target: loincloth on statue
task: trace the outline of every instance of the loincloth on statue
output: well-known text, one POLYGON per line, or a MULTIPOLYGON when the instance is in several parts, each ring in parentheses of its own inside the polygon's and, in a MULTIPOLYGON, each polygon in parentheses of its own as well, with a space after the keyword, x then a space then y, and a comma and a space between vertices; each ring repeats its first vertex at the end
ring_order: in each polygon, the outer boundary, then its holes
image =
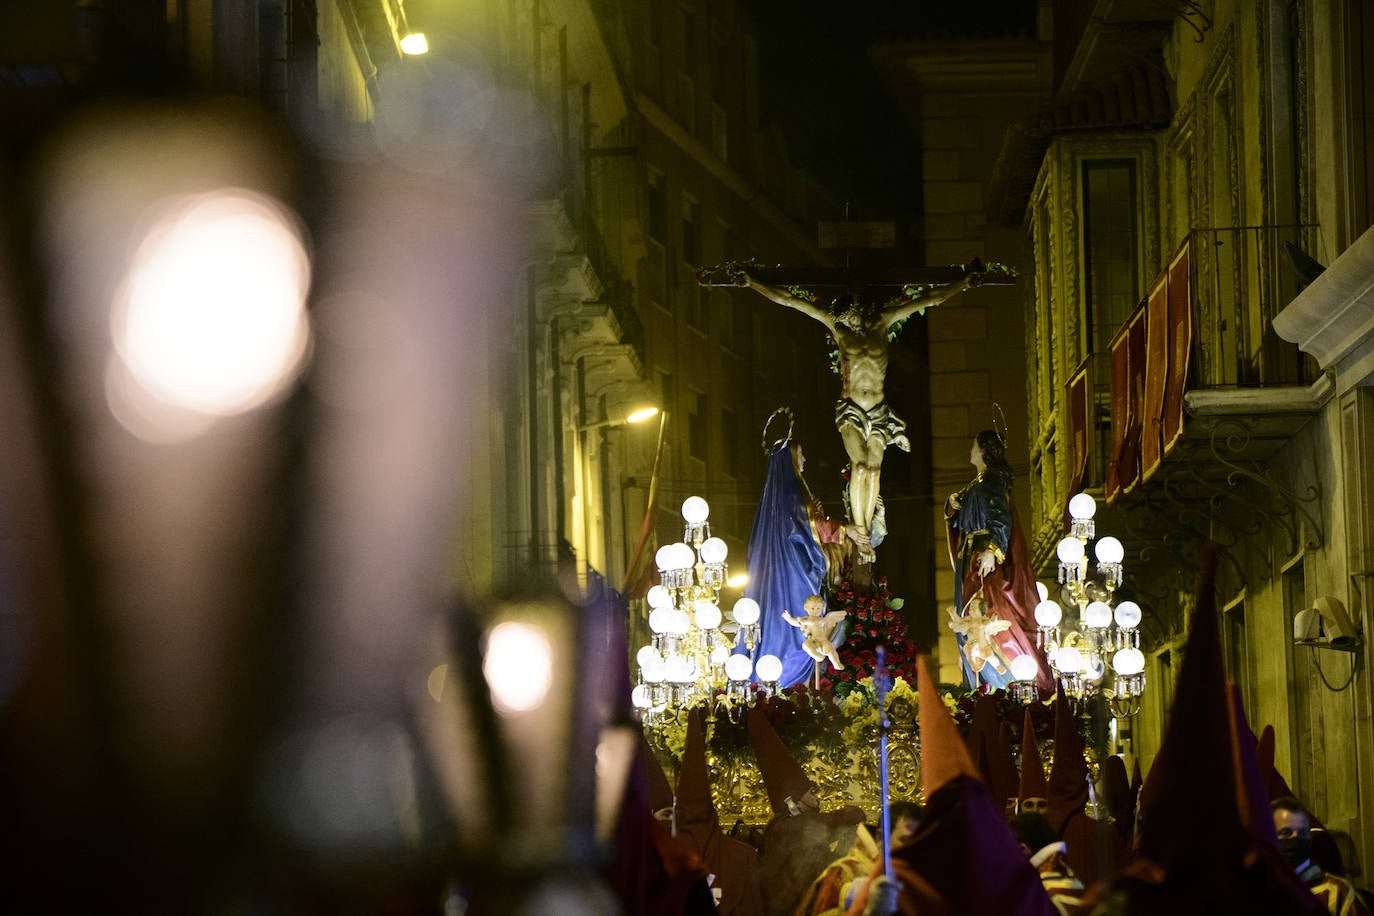
POLYGON ((894 413, 886 402, 882 402, 867 410, 849 398, 842 398, 836 402, 835 419, 837 429, 842 430, 846 425, 853 426, 863 434, 865 439, 879 436, 885 447, 895 445, 904 451, 910 452, 910 442, 905 433, 906 423, 894 413))

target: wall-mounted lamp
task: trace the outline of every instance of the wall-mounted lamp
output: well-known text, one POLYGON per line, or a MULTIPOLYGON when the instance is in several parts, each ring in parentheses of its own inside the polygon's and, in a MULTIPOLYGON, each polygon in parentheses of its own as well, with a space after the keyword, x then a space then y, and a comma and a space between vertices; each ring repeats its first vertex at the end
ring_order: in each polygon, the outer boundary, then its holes
POLYGON ((1355 652, 1362 643, 1361 635, 1340 600, 1332 595, 1317 598, 1312 607, 1298 612, 1295 616, 1293 627, 1294 644, 1355 652))
POLYGON ((419 56, 428 53, 429 47, 426 36, 420 32, 410 32, 403 36, 399 43, 401 51, 408 56, 419 56))

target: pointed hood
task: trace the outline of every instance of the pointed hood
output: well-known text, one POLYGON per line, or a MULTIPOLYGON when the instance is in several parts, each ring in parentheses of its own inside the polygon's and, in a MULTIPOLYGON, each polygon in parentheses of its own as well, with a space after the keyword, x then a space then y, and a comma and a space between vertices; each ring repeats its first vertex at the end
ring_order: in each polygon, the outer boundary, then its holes
POLYGON ((1055 699, 1054 753, 1048 785, 1048 819, 1057 832, 1062 832, 1069 818, 1083 810, 1089 798, 1087 765, 1084 753, 1084 745, 1071 701, 1061 691, 1055 699))
POLYGON ((992 760, 992 740, 996 726, 996 713, 995 704, 990 695, 980 692, 975 698, 974 710, 965 739, 965 745, 981 779, 991 787, 993 783, 992 760))
POLYGON ((718 818, 712 797, 705 751, 705 742, 700 709, 690 711, 683 755, 679 773, 676 796, 678 832, 688 836, 695 842, 698 853, 706 858, 705 850, 708 842, 719 829, 718 818))
POLYGON ((1022 739, 1021 766, 1018 793, 1018 809, 1021 802, 1028 798, 1039 797, 1048 799, 1049 789, 1030 710, 1028 707, 1025 711, 1022 739))
POLYGON ((641 730, 639 746, 639 764, 643 771, 646 785, 647 802, 652 812, 657 812, 674 806, 674 794, 670 783, 654 751, 641 730))
POLYGON ((929 672, 925 655, 917 657, 918 707, 920 714, 920 728, 923 793, 928 798, 948 782, 961 775, 981 779, 953 722, 944 706, 929 672))
MULTIPOLYGON (((1140 857, 1118 875, 1113 885, 1128 912, 1167 912, 1320 913, 1323 909, 1269 845, 1255 842, 1239 811, 1233 719, 1235 713, 1225 684, 1214 591, 1217 558, 1214 544, 1204 552, 1187 644, 1164 739, 1141 793, 1140 857)), ((1254 813, 1244 815, 1254 823, 1254 813)))
POLYGON ((1238 860, 1246 843, 1237 812, 1230 737, 1230 717, 1223 674, 1223 664, 1214 593, 1217 561, 1215 547, 1209 545, 1204 555, 1185 650, 1166 731, 1142 792, 1141 852, 1167 870, 1201 868, 1220 857, 1227 861, 1238 860))
POLYGON ((1103 787, 1104 801, 1111 816, 1119 836, 1124 840, 1129 840, 1134 821, 1133 810, 1134 804, 1132 792, 1124 761, 1120 756, 1113 755, 1107 758, 1103 766, 1103 787))
POLYGON ((677 800, 679 839, 698 856, 712 875, 712 889, 720 888, 719 908, 721 912, 756 913, 765 911, 757 852, 751 847, 724 834, 719 827, 718 817, 712 798, 706 760, 704 732, 701 709, 693 709, 689 715, 687 734, 678 783, 677 800))
POLYGON ((991 749, 991 771, 992 779, 991 786, 997 799, 1007 806, 1009 801, 1011 808, 1015 806, 1019 788, 1019 776, 1015 766, 1012 750, 1013 743, 1009 724, 1003 721, 998 727, 995 741, 991 749))
POLYGON ((1277 770, 1275 765, 1276 753, 1276 735, 1272 725, 1265 725, 1258 742, 1257 755, 1261 776, 1265 781, 1267 797, 1271 801, 1287 796, 1292 798, 1295 794, 1284 778, 1277 770))
POLYGON ((747 718, 749 740, 759 766, 760 773, 765 785, 774 816, 789 816, 792 812, 787 803, 789 798, 794 803, 799 803, 804 795, 813 788, 803 769, 769 722, 762 706, 758 705, 749 710, 747 718))
POLYGON ((1271 812, 1256 753, 1256 741, 1246 719, 1238 686, 1233 681, 1228 683, 1228 696, 1230 700, 1232 751, 1237 793, 1237 803, 1240 817, 1254 843, 1266 846, 1276 853, 1279 849, 1271 812))
MULTIPOLYGON (((975 771, 972 760, 932 682, 924 655, 917 660, 923 778, 926 809, 922 825, 910 841, 892 852, 893 869, 903 885, 902 903, 924 913, 995 913, 1013 916, 1052 916, 1054 910, 1037 873, 1020 849, 1001 809, 975 771)), ((848 912, 862 912, 867 903, 867 888, 862 889, 848 912)), ((874 873, 882 873, 880 861, 874 873)))
POLYGON ((979 740, 981 736, 991 734, 995 731, 997 722, 996 706, 995 702, 990 694, 980 692, 975 695, 974 704, 974 709, 965 738, 965 743, 970 755, 976 757, 979 747, 979 740))

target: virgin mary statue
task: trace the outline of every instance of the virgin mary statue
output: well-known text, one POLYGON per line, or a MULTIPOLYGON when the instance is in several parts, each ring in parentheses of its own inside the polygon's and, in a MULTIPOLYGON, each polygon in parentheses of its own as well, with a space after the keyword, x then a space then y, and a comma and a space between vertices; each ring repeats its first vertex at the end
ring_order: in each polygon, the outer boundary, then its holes
MULTIPOLYGON (((803 648, 804 636, 801 630, 785 622, 783 611, 800 617, 807 597, 824 594, 828 566, 827 555, 834 555, 837 567, 846 544, 844 527, 826 517, 819 502, 811 494, 802 475, 804 457, 801 446, 791 441, 790 428, 786 437, 768 446, 767 470, 746 553, 749 580, 744 595, 756 601, 761 609, 759 639, 751 652, 740 637, 734 652, 749 655, 754 662, 764 655, 776 655, 782 662, 781 688, 804 681, 812 672, 814 661, 803 648)), ((844 642, 843 627, 837 629, 832 640, 837 647, 844 642)))

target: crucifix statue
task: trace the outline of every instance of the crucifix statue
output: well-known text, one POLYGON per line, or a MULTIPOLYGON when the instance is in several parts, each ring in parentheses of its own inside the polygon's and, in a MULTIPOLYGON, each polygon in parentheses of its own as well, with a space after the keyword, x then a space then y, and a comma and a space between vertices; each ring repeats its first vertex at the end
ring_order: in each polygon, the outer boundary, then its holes
POLYGON ((884 387, 890 344, 907 317, 944 302, 974 285, 1009 283, 1014 273, 996 264, 985 270, 976 260, 967 267, 925 268, 880 272, 845 269, 796 270, 731 263, 697 274, 701 285, 748 287, 777 303, 807 315, 826 327, 837 350, 841 390, 834 419, 850 461, 849 500, 851 535, 857 546, 856 566, 873 564, 875 556, 870 533, 880 497, 880 475, 884 452, 891 445, 910 451, 905 422, 892 411, 885 399, 884 387), (821 292, 829 288, 832 295, 823 307, 821 292))

